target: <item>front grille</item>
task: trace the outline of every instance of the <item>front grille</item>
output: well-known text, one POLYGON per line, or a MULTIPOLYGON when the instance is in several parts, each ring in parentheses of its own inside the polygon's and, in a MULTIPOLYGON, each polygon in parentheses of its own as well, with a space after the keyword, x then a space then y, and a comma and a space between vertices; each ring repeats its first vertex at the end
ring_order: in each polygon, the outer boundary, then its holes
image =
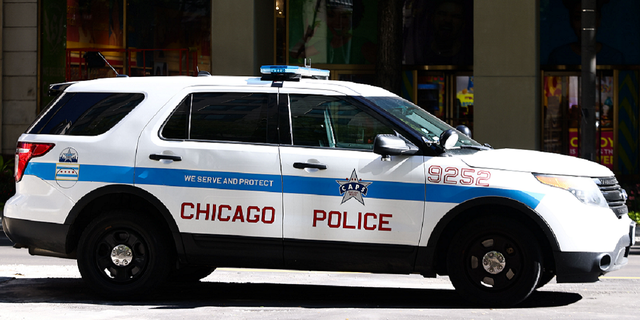
POLYGON ((620 187, 616 178, 614 177, 607 177, 605 178, 598 178, 594 179, 599 188, 607 202, 609 206, 618 217, 619 218, 628 213, 628 209, 625 203, 627 199, 627 195, 625 191, 620 187))

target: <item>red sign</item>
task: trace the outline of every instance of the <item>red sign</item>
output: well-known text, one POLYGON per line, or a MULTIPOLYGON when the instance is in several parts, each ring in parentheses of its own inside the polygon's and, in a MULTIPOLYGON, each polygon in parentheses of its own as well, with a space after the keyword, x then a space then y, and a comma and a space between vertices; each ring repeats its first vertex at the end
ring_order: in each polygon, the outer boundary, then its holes
MULTIPOLYGON (((610 128, 608 129, 602 129, 600 132, 600 147, 598 151, 598 162, 603 165, 613 170, 614 139, 613 132, 610 128)), ((572 127, 569 131, 569 155, 579 157, 579 137, 578 130, 572 127)))

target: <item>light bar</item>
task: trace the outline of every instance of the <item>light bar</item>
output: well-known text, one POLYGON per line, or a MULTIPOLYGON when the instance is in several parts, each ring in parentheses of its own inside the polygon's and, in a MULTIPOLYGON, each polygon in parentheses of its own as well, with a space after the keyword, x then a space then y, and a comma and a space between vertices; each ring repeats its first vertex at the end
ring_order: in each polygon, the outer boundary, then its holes
POLYGON ((284 80, 296 80, 302 78, 309 78, 325 80, 329 80, 330 71, 328 70, 317 69, 308 67, 291 66, 283 65, 266 65, 261 67, 260 71, 263 76, 263 79, 268 79, 281 78, 284 80))

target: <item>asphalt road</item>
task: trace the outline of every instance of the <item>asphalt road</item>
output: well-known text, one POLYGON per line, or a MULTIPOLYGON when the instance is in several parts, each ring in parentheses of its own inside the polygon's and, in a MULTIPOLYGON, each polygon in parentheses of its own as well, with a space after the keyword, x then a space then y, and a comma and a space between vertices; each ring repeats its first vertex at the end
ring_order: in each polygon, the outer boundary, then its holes
POLYGON ((168 284, 138 301, 106 300, 93 294, 80 278, 74 260, 29 256, 26 249, 13 249, 6 238, 0 236, 0 319, 112 319, 116 318, 137 319, 310 319, 413 319, 434 318, 457 319, 553 319, 557 318, 578 319, 637 319, 640 314, 640 247, 633 247, 630 257, 630 263, 622 269, 609 274, 596 283, 582 284, 558 284, 554 281, 536 292, 522 304, 513 308, 496 309, 473 306, 460 299, 446 277, 426 279, 418 275, 379 275, 359 273, 304 272, 283 270, 219 269, 198 284, 168 284))

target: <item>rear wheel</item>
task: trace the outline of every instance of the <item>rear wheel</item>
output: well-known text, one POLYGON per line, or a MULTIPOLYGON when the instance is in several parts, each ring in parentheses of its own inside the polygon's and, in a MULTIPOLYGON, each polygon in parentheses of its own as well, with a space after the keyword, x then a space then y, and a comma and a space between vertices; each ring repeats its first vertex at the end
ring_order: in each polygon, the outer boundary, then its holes
POLYGON ((527 298, 536 287, 541 274, 541 256, 540 249, 533 234, 518 221, 500 216, 491 216, 470 221, 457 232, 449 249, 447 260, 447 268, 451 281, 458 292, 466 299, 484 304, 498 306, 508 306, 517 304, 527 298))
POLYGON ((111 299, 126 299, 142 297, 163 282, 169 274, 172 248, 162 237, 161 229, 154 224, 144 219, 134 212, 111 212, 96 219, 86 228, 81 237, 78 249, 78 268, 84 280, 99 294, 111 299))

